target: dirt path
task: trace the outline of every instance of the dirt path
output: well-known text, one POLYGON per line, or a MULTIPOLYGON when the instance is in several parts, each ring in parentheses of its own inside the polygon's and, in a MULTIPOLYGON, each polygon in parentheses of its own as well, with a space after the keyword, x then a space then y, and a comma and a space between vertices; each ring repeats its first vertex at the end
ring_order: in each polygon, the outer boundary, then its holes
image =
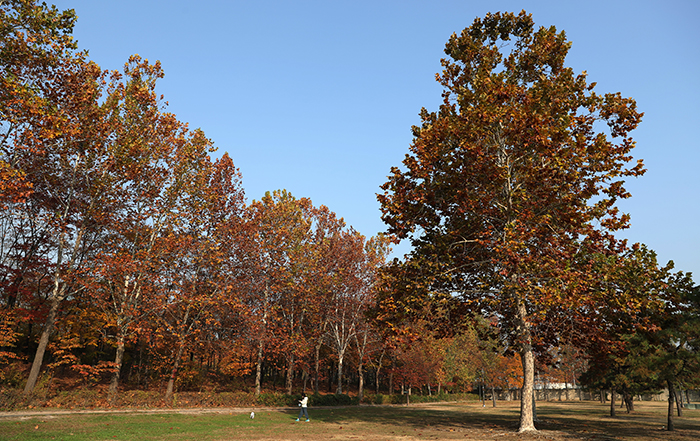
POLYGON ((277 407, 271 408, 263 407, 237 408, 164 408, 142 409, 71 409, 61 410, 57 409, 35 410, 10 411, 0 412, 0 419, 24 419, 36 417, 54 417, 66 415, 91 414, 237 414, 255 412, 281 412, 296 411, 296 408, 283 408, 277 407))

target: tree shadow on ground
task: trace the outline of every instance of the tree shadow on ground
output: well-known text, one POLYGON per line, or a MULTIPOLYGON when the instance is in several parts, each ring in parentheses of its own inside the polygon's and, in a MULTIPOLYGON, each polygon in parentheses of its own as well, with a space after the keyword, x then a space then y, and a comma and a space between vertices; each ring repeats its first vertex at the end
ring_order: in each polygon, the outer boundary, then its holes
MULTIPOLYGON (((594 439, 600 440, 615 439, 653 440, 660 439, 689 440, 700 439, 700 410, 694 413, 688 412, 687 417, 676 419, 676 431, 670 432, 664 430, 665 418, 657 406, 650 409, 645 408, 630 414, 622 413, 614 418, 607 416, 605 405, 579 403, 546 403, 538 404, 538 421, 535 427, 544 432, 558 432, 565 438, 594 439)), ((371 406, 349 407, 341 409, 325 408, 310 408, 311 420, 330 424, 345 425, 356 423, 367 423, 403 427, 410 430, 425 430, 431 428, 441 428, 445 430, 490 430, 508 432, 514 432, 518 429, 519 415, 519 406, 513 402, 494 408, 488 406, 484 408, 480 405, 462 403, 458 405, 451 404, 423 406, 371 406)))

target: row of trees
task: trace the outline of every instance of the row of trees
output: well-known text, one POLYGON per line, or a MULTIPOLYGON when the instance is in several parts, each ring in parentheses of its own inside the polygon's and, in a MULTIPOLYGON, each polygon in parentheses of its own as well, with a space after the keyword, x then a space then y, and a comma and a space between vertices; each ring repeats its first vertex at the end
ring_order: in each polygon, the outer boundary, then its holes
POLYGON ((318 380, 321 345, 330 348, 337 361, 338 392, 342 387, 343 364, 350 344, 367 341, 364 312, 374 293, 377 272, 388 252, 388 242, 382 237, 367 239, 327 209, 279 190, 247 205, 239 174, 228 154, 212 161, 213 145, 201 130, 192 130, 165 109, 164 97, 156 95, 156 82, 164 75, 160 65, 132 55, 121 72, 103 70, 77 49, 70 35, 76 18, 73 11, 61 11, 26 0, 14 0, 1 3, 0 164, 1 168, 0 263, 1 362, 32 360, 24 392, 31 393, 47 360, 50 369, 69 368, 90 379, 110 374, 110 394, 117 394, 125 361, 150 365, 138 369, 167 377, 166 397, 171 397, 182 361, 198 358, 233 376, 254 372, 256 393, 260 393, 264 363, 274 361, 286 369, 287 389, 291 392, 295 369, 310 363, 318 380))
POLYGON ((658 266, 654 253, 641 246, 629 246, 614 235, 630 221, 614 204, 627 196, 623 179, 644 174, 642 162, 631 163, 634 143, 629 134, 642 119, 634 101, 619 94, 598 95, 584 74, 576 75, 563 63, 571 43, 553 27, 536 30, 529 14, 489 14, 449 40, 440 81, 446 90, 439 112, 425 111, 403 168, 394 168, 379 198, 390 235, 367 239, 326 208, 279 190, 247 204, 238 171, 227 154, 213 161, 213 142, 169 113, 155 89, 163 73, 160 65, 133 55, 121 72, 103 70, 77 49, 70 36, 76 15, 27 0, 9 0, 0 4, 0 354, 0 364, 31 362, 24 391, 33 391, 43 368, 74 372, 89 380, 107 375, 113 397, 127 372, 131 383, 142 385, 162 379, 167 398, 188 376, 210 371, 227 379, 250 378, 258 395, 266 373, 284 373, 284 388, 291 394, 296 377, 318 389, 325 367, 334 372, 337 393, 343 392, 348 366, 355 369, 361 396, 367 367, 371 365, 378 390, 381 371, 395 388, 461 386, 522 387, 520 431, 534 430, 532 399, 537 355, 540 372, 557 365, 568 382, 570 360, 588 359, 587 384, 631 395, 665 385, 673 397, 676 386, 689 387, 697 384, 699 342, 698 291, 689 275, 658 266), (410 239, 414 249, 404 260, 385 265, 390 240, 410 239))

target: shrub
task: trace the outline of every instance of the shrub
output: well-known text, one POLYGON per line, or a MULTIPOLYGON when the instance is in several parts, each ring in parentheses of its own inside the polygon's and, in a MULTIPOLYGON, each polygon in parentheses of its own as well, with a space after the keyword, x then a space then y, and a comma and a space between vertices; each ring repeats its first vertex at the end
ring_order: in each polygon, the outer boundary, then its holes
POLYGON ((338 394, 326 395, 314 394, 310 396, 310 405, 315 406, 333 406, 356 405, 360 403, 357 397, 351 397, 345 394, 338 394))
POLYGON ((279 393, 271 392, 261 393, 256 400, 256 404, 263 406, 271 407, 288 406, 293 406, 297 404, 298 399, 300 399, 300 395, 288 395, 279 393))

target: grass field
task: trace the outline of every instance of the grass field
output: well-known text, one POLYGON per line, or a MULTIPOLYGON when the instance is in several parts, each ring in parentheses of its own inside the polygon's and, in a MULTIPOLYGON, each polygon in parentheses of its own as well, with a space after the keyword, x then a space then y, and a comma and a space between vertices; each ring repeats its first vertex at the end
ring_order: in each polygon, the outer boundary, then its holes
POLYGON ((608 416, 609 406, 593 402, 538 402, 539 432, 522 436, 516 433, 519 407, 517 402, 499 402, 496 408, 473 403, 400 406, 369 406, 338 408, 309 408, 311 422, 295 422, 297 409, 256 409, 256 419, 250 420, 248 410, 226 409, 210 409, 181 411, 112 413, 59 413, 48 410, 40 415, 17 412, 0 413, 0 440, 185 440, 208 441, 239 440, 392 440, 512 440, 521 439, 544 440, 676 440, 688 441, 700 439, 700 410, 685 409, 684 417, 676 419, 676 432, 663 431, 666 421, 666 404, 661 402, 637 402, 635 412, 628 414, 622 411, 614 419, 608 416))

